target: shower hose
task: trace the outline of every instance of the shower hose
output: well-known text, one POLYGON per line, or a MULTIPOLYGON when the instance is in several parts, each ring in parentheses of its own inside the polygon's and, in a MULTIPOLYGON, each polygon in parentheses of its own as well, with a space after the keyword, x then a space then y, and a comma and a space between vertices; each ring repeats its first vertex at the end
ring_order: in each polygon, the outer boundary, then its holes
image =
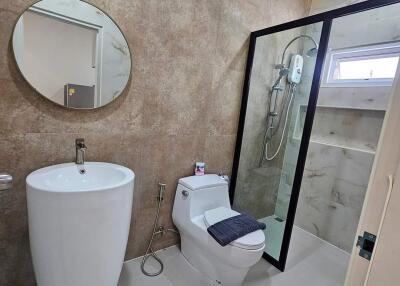
MULTIPOLYGON (((285 116, 284 126, 282 132, 279 144, 277 149, 273 155, 271 156, 268 155, 268 142, 269 144, 268 140, 265 145, 265 158, 268 162, 269 161, 273 160, 279 153, 284 139, 284 135, 286 131, 288 119, 288 117, 293 99, 296 87, 296 85, 294 84, 290 84, 289 91, 290 97, 285 116)), ((274 127, 273 126, 269 126, 266 132, 267 135, 270 130, 274 129, 274 127)), ((279 128, 279 123, 278 126, 279 128)))

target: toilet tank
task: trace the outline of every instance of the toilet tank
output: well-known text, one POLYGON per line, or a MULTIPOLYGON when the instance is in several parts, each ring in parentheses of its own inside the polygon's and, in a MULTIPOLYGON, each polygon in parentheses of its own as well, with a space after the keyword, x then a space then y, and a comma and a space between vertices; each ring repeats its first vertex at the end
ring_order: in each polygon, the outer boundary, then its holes
POLYGON ((189 219, 199 215, 203 215, 205 211, 219 207, 223 207, 230 208, 228 184, 225 179, 217 175, 207 174, 209 175, 185 177, 179 180, 177 188, 173 210, 173 218, 175 223, 181 219, 189 219))

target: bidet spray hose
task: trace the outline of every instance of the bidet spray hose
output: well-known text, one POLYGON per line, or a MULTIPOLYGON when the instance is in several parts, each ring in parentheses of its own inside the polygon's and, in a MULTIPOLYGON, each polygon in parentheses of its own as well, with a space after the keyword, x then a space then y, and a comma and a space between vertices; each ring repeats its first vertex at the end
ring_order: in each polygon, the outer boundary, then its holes
MULTIPOLYGON (((152 277, 157 276, 163 272, 163 270, 164 266, 162 261, 161 260, 153 250, 152 248, 152 244, 157 231, 158 223, 159 219, 160 209, 162 200, 161 197, 158 201, 156 215, 154 222, 152 235, 147 248, 145 254, 142 259, 141 264, 141 269, 144 275, 152 277), (160 265, 160 269, 158 271, 154 272, 149 272, 145 270, 145 265, 149 257, 153 257, 159 264, 160 265)), ((161 190, 161 185, 160 188, 161 190)))
POLYGON ((160 234, 164 234, 165 230, 167 232, 172 232, 178 234, 180 233, 173 229, 165 229, 161 226, 159 226, 159 220, 161 204, 164 198, 165 190, 166 185, 162 183, 159 183, 159 194, 157 198, 157 207, 155 219, 154 221, 152 235, 147 248, 145 254, 142 259, 141 263, 141 267, 142 273, 148 276, 152 277, 157 276, 163 272, 164 266, 162 261, 157 255, 152 248, 152 244, 156 235, 162 233, 160 234), (145 270, 145 265, 149 257, 153 257, 159 264, 161 268, 155 272, 149 272, 145 270))

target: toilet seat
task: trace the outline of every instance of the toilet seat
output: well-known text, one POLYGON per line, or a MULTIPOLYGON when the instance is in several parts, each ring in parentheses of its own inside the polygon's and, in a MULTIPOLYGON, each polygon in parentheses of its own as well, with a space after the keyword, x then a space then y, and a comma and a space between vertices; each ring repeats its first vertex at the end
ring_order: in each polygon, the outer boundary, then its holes
MULTIPOLYGON (((255 250, 264 247, 265 240, 265 236, 262 230, 258 230, 241 237, 230 243, 230 245, 244 249, 249 250, 255 250)), ((236 216, 241 214, 229 208, 221 207, 217 207, 219 208, 212 209, 204 212, 204 221, 207 227, 208 227, 225 219, 236 216)))

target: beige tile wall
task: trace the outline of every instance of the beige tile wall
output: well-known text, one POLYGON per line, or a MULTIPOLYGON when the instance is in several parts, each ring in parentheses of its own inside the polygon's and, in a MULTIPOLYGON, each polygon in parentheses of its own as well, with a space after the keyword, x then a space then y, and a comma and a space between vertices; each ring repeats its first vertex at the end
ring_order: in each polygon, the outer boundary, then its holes
MULTIPOLYGON (((308 1, 298 0, 173 0, 169 1, 149 0, 96 0, 90 1, 110 14, 121 27, 127 38, 133 54, 133 77, 126 92, 112 104, 95 111, 76 111, 63 109, 38 96, 20 76, 15 65, 9 43, 13 27, 18 16, 33 0, 0 0, 0 171, 10 172, 15 177, 15 186, 12 191, 0 193, 0 286, 24 286, 35 285, 29 251, 24 177, 32 171, 50 164, 73 161, 74 155, 74 139, 79 136, 85 137, 88 147, 87 160, 114 162, 132 168, 136 174, 133 217, 126 259, 142 255, 150 235, 155 208, 158 180, 167 183, 167 197, 162 209, 162 222, 167 226, 172 226, 171 213, 176 184, 179 177, 191 175, 195 160, 205 160, 208 172, 230 172, 233 155, 249 36, 251 31, 304 16, 308 1)), ((161 247, 176 243, 177 239, 170 235, 157 245, 161 247)))
POLYGON ((365 1, 367 0, 309 0, 311 3, 310 10, 310 14, 315 14, 324 12, 338 8, 365 1))

